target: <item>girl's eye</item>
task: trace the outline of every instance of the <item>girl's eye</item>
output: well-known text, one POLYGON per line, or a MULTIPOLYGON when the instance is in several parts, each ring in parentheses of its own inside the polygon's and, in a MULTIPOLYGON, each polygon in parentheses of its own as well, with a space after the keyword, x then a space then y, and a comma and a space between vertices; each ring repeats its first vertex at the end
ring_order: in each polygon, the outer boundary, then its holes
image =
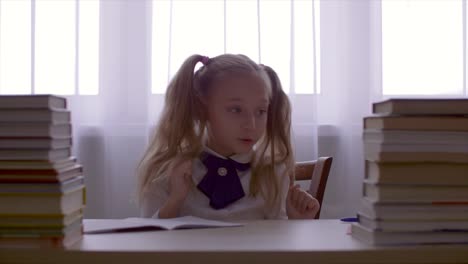
POLYGON ((264 109, 260 109, 259 111, 258 109, 258 114, 261 115, 265 115, 267 112, 268 111, 264 109))
POLYGON ((227 111, 234 113, 240 113, 241 111, 242 110, 238 107, 232 107, 227 111))

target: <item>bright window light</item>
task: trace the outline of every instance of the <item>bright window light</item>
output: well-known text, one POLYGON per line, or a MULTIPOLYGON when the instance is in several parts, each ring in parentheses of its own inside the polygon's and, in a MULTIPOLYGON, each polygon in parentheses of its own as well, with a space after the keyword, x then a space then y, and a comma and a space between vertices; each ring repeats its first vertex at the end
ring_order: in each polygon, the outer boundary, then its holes
POLYGON ((155 93, 164 93, 167 87, 168 80, 176 73, 185 59, 192 54, 199 54, 211 57, 223 53, 224 49, 223 39, 224 25, 223 1, 214 1, 210 0, 200 1, 185 0, 175 1, 159 1, 153 1, 153 39, 153 73, 157 76, 153 81, 153 86, 152 91, 155 93), (161 69, 165 67, 168 68, 168 72, 161 69), (164 16, 162 12, 168 12, 164 16))
POLYGON ((0 94, 27 94, 31 93, 31 5, 29 1, 4 0, 0 2, 0 94))
POLYGON ((212 57, 223 53, 244 54, 256 61, 272 67, 279 75, 285 91, 303 94, 312 94, 320 91, 320 74, 318 65, 320 65, 319 15, 320 1, 262 0, 258 1, 236 0, 217 1, 213 0, 153 0, 152 47, 152 92, 159 94, 164 93, 170 79, 189 55, 196 53, 212 57), (291 21, 295 27, 292 35, 291 21), (294 13, 293 22, 290 16, 294 13), (294 84, 294 90, 289 89, 294 84))
MULTIPOLYGON (((294 4, 294 71, 294 89, 296 94, 311 94, 315 92, 320 92, 319 87, 314 92, 314 80, 318 84, 320 83, 318 77, 320 72, 316 72, 317 68, 314 66, 318 65, 319 58, 315 58, 319 53, 314 51, 319 50, 313 46, 319 43, 318 39, 314 40, 314 23, 318 22, 320 18, 315 17, 320 12, 314 12, 315 10, 319 10, 319 1, 295 1, 294 4)), ((320 32, 319 31, 315 33, 316 39, 320 32)), ((319 28, 316 24, 315 28, 319 28)))
POLYGON ((430 1, 410 0, 399 1, 389 0, 382 0, 382 45, 383 95, 463 95, 463 44, 462 0, 434 0, 430 1))
POLYGON ((65 95, 79 94, 84 95, 96 95, 99 91, 99 36, 100 0, 0 0, 0 94, 42 94, 49 93, 65 95))
POLYGON ((74 94, 75 90, 75 64, 76 52, 75 39, 76 33, 75 28, 76 16, 76 5, 75 1, 48 0, 36 0, 35 52, 35 67, 36 93, 70 94, 74 94))
POLYGON ((152 93, 164 93, 169 80, 169 64, 170 56, 169 58, 170 46, 170 30, 171 0, 160 0, 156 1, 153 1, 152 18, 152 93))
POLYGON ((259 57, 258 40, 258 28, 251 25, 257 25, 258 21, 257 8, 257 1, 234 0, 226 1, 226 53, 243 54, 258 62, 259 57))
POLYGON ((100 32, 99 28, 100 10, 100 2, 97 0, 92 1, 88 0, 79 2, 79 42, 78 46, 79 50, 78 71, 78 78, 79 94, 84 95, 97 95, 99 91, 99 36, 100 32))
POLYGON ((260 35, 261 39, 260 48, 260 62, 273 68, 280 77, 283 86, 283 90, 287 93, 289 93, 290 87, 290 75, 291 27, 291 5, 290 1, 260 1, 260 35))

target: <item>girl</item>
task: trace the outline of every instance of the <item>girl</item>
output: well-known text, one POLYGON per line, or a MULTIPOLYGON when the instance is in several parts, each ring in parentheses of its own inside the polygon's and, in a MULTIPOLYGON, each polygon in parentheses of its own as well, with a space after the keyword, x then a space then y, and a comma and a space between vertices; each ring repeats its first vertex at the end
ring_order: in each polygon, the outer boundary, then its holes
POLYGON ((287 95, 283 91, 278 76, 270 67, 257 64, 244 55, 226 54, 211 58, 195 54, 187 58, 168 86, 162 116, 139 167, 138 176, 139 203, 142 217, 169 218, 189 215, 218 220, 288 219, 313 219, 319 208, 318 201, 309 194, 293 184, 294 176, 292 172, 294 163, 290 140, 291 110, 287 95), (195 67, 200 62, 204 65, 194 72, 195 67))

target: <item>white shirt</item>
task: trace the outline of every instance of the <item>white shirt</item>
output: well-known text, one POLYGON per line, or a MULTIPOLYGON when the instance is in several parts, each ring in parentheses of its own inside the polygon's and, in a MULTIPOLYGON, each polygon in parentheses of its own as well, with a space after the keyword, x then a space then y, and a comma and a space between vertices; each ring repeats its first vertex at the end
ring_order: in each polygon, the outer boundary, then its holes
MULTIPOLYGON (((277 175, 283 178, 279 181, 280 185, 280 197, 281 205, 266 213, 265 205, 265 201, 259 193, 254 197, 250 195, 250 188, 251 170, 241 171, 237 171, 239 177, 244 191, 246 195, 242 198, 230 204, 224 208, 216 210, 209 205, 209 198, 197 188, 198 183, 202 180, 208 170, 199 158, 198 158, 193 160, 192 167, 192 177, 194 184, 179 212, 179 216, 187 216, 189 215, 209 219, 230 221, 243 220, 272 219, 287 219, 285 202, 288 189, 289 189, 289 177, 284 176, 278 171, 277 175)), ((141 217, 152 218, 158 218, 159 210, 169 197, 169 183, 167 177, 161 177, 152 181, 144 194, 140 210, 141 217)), ((231 156, 230 158, 241 163, 248 163, 251 159, 252 153, 247 154, 239 154, 231 156)), ((205 151, 224 159, 227 159, 210 149, 205 147, 205 151)))

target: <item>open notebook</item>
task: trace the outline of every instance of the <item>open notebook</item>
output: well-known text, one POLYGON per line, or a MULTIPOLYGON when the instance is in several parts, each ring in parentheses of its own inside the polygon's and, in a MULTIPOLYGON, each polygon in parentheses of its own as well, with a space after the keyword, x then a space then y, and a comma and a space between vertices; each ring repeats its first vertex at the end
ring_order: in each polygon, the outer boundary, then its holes
POLYGON ((204 219, 192 216, 187 216, 178 218, 164 219, 140 218, 112 219, 103 220, 93 219, 86 219, 84 222, 84 233, 87 234, 109 233, 118 232, 124 232, 152 230, 162 230, 185 229, 205 228, 228 227, 242 226, 242 224, 204 219))

